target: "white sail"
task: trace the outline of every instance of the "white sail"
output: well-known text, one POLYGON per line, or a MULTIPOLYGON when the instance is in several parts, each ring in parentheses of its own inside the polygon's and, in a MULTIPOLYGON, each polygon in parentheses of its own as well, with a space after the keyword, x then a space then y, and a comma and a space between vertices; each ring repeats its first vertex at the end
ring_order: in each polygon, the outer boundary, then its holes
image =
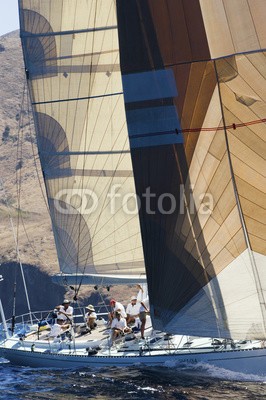
POLYGON ((116 13, 116 3, 112 0, 20 0, 21 34, 25 63, 33 109, 40 157, 47 193, 61 271, 68 274, 112 274, 141 276, 145 274, 139 223, 134 196, 135 190, 125 113, 121 78, 116 13))

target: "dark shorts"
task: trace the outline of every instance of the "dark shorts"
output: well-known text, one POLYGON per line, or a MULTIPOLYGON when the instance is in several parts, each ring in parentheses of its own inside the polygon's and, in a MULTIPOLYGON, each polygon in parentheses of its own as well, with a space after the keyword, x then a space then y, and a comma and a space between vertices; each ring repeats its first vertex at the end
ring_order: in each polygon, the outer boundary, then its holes
POLYGON ((143 311, 139 313, 139 317, 141 321, 146 319, 146 311, 143 311))

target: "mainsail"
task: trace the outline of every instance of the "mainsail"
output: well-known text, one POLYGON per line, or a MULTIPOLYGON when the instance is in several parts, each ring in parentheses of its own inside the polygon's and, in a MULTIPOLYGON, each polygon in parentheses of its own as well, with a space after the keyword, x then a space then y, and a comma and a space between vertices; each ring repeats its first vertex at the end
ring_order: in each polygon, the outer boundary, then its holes
POLYGON ((265 181, 266 63, 265 59, 266 37, 265 21, 266 13, 265 0, 153 0, 127 1, 117 0, 120 55, 133 166, 137 192, 141 199, 140 219, 153 323, 156 328, 176 333, 235 338, 266 338, 266 282, 265 181), (184 138, 184 143, 176 144, 171 134, 174 130, 184 138), (180 122, 176 123, 168 111, 174 106, 180 122), (148 207, 143 195, 148 187, 152 196, 148 207))
POLYGON ((47 194, 60 267, 63 274, 84 275, 117 275, 139 279, 145 276, 145 272, 138 214, 136 212, 135 189, 129 145, 121 79, 116 12, 116 3, 112 0, 20 0, 19 5, 22 46, 36 129, 39 153, 47 194))

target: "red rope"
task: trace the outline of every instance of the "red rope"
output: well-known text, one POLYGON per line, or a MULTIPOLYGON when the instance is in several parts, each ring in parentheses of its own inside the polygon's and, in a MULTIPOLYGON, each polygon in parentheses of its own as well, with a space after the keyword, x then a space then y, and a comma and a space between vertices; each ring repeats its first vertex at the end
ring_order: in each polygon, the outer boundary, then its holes
POLYGON ((177 133, 182 133, 201 132, 205 132, 212 131, 214 132, 219 130, 230 129, 236 130, 238 128, 244 127, 246 126, 253 125, 266 122, 266 118, 264 118, 262 119, 256 120, 243 123, 234 124, 236 123, 234 123, 230 125, 224 126, 215 127, 205 128, 196 128, 177 130, 177 133))

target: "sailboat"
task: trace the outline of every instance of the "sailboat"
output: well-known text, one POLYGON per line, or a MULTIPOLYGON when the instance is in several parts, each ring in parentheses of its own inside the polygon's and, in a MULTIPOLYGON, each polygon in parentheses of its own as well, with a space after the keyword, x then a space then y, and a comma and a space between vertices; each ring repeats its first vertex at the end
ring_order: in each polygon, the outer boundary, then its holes
POLYGON ((53 278, 58 282, 90 284, 135 283, 147 280, 152 326, 149 336, 144 341, 137 338, 110 347, 100 344, 97 350, 89 352, 86 343, 75 346, 71 341, 39 346, 37 339, 34 347, 27 337, 7 337, 1 344, 0 354, 13 363, 38 367, 127 366, 135 364, 160 365, 166 362, 183 363, 205 363, 235 371, 266 375, 266 349, 263 344, 266 337, 265 206, 265 110, 266 47, 265 2, 254 0, 19 0, 21 35, 26 75, 33 111, 39 152, 61 272, 53 278))

